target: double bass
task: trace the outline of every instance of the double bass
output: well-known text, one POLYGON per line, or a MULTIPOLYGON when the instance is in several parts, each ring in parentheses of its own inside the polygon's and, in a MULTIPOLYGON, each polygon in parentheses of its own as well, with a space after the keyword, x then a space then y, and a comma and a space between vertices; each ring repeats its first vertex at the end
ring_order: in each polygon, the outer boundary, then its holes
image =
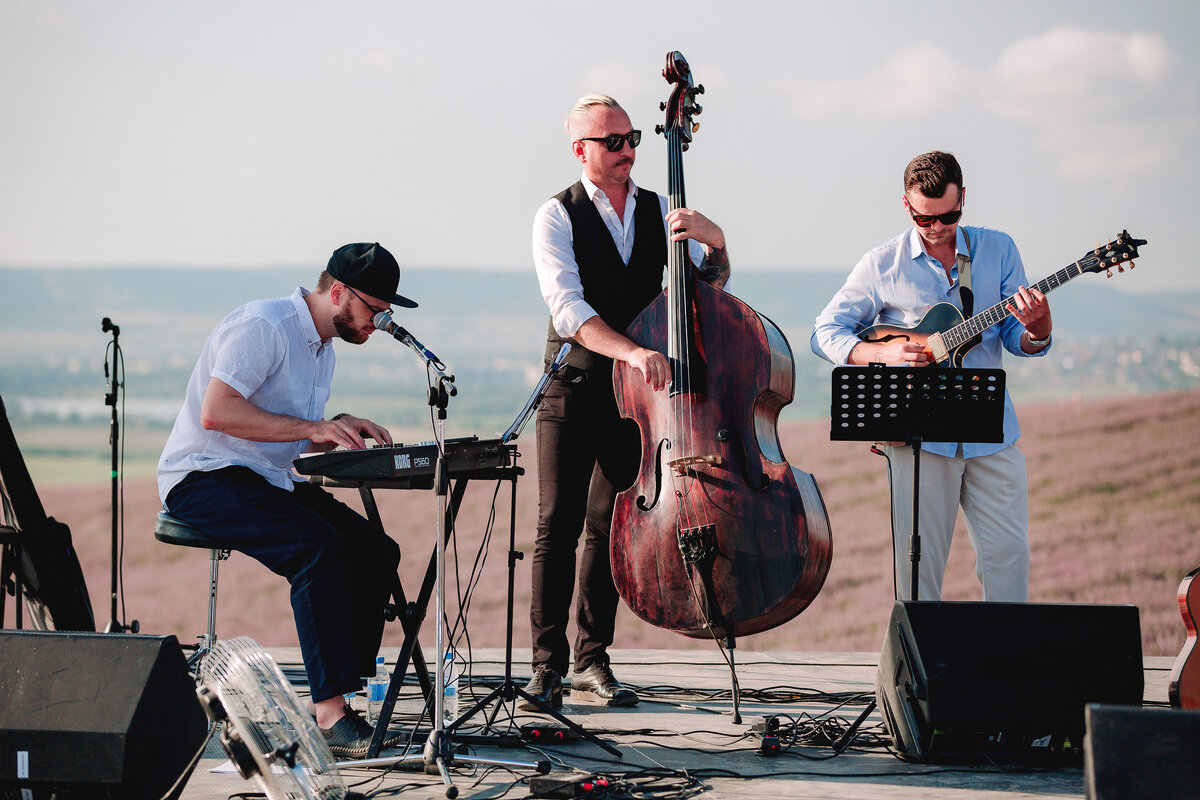
POLYGON ((1178 605, 1186 630, 1186 640, 1170 672, 1168 686, 1168 696, 1170 705, 1175 708, 1200 709, 1200 652, 1197 648, 1197 617, 1200 613, 1200 566, 1187 574, 1181 582, 1177 596, 1178 605))
MULTIPOLYGON (((701 281, 684 242, 668 242, 667 287, 630 325, 625 335, 639 345, 666 354, 672 370, 668 389, 654 392, 625 361, 614 364, 614 392, 621 415, 636 422, 641 437, 639 472, 633 484, 616 496, 610 544, 614 582, 629 608, 644 621, 689 637, 724 639, 765 631, 792 619, 810 604, 824 584, 833 547, 826 510, 814 478, 786 463, 776 430, 779 413, 794 395, 794 366, 790 348, 780 328, 740 300, 701 281)), ((667 123, 656 128, 667 137, 669 209, 686 207, 681 157, 697 127, 692 119, 702 111, 695 101, 704 88, 695 84, 685 58, 673 50, 662 73, 673 89, 663 108, 667 123)))

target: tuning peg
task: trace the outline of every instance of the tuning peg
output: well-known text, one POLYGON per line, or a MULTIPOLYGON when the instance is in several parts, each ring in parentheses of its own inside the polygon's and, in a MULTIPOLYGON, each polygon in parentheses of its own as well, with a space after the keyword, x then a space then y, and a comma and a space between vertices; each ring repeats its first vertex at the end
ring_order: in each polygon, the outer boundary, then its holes
POLYGON ((659 110, 661 111, 665 111, 667 107, 667 103, 665 101, 661 101, 659 104, 659 110))
POLYGON ((681 146, 682 151, 687 151, 689 148, 689 144, 685 142, 684 144, 683 142, 682 147, 681 146))
POLYGON ((656 124, 654 129, 656 134, 661 134, 664 132, 664 128, 663 124, 656 124))
POLYGON ((1130 261, 1128 265, 1130 270, 1133 270, 1136 265, 1134 261, 1130 261))
POLYGON ((696 84, 694 91, 695 94, 704 94, 705 92, 704 86, 701 84, 696 84))
POLYGON ((699 115, 703 112, 703 107, 695 103, 693 111, 692 110, 693 115, 699 115))
POLYGON ((1120 273, 1124 273, 1124 271, 1125 271, 1123 266, 1118 266, 1118 272, 1120 273))
POLYGON ((700 126, 699 123, 693 123, 692 127, 691 129, 693 133, 697 132, 700 126))
POLYGON ((1107 269, 1109 270, 1106 270, 1106 277, 1109 278, 1113 277, 1111 269, 1107 269))

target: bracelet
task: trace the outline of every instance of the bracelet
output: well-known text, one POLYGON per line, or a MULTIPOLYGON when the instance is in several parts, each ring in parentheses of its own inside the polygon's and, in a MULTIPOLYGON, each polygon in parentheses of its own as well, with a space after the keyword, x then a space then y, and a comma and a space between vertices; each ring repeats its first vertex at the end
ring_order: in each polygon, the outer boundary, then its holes
POLYGON ((330 421, 336 421, 341 419, 349 415, 345 413, 339 413, 330 418, 330 421))
POLYGON ((1045 339, 1036 339, 1029 333, 1028 345, 1036 347, 1045 347, 1051 342, 1051 334, 1048 334, 1045 339))

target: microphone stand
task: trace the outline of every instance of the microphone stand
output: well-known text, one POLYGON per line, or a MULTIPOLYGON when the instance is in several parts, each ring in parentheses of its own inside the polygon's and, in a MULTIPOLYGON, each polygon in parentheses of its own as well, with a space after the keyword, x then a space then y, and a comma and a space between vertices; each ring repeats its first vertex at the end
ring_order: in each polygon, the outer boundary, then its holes
POLYGON ((112 517, 111 544, 111 586, 110 595, 111 605, 110 620, 105 629, 105 633, 137 633, 141 627, 136 619, 130 625, 126 625, 118 621, 118 599, 120 579, 119 572, 120 553, 119 458, 119 424, 117 411, 118 394, 124 390, 124 376, 123 355, 119 343, 120 328, 106 316, 102 320, 102 332, 112 332, 112 340, 106 351, 104 368, 107 388, 111 390, 105 394, 105 404, 111 407, 110 437, 111 453, 111 495, 112 517), (110 352, 112 357, 111 382, 108 357, 110 352))
POLYGON ((533 768, 543 774, 549 771, 549 761, 536 764, 455 754, 451 731, 446 730, 444 721, 445 655, 445 545, 450 532, 446 527, 449 469, 445 459, 445 423, 449 398, 458 395, 453 382, 455 376, 446 374, 444 363, 403 328, 395 324, 389 312, 378 312, 373 321, 376 328, 388 333, 415 351, 425 363, 429 371, 437 376, 436 384, 429 387, 428 405, 436 410, 435 439, 438 453, 434 475, 434 489, 438 497, 437 538, 435 554, 436 572, 436 648, 438 655, 435 679, 432 729, 420 756, 402 756, 397 759, 379 759, 351 762, 360 766, 372 766, 383 763, 403 763, 420 758, 426 766, 436 766, 445 787, 445 796, 452 800, 458 796, 458 789, 453 784, 448 770, 456 761, 506 768, 533 768))

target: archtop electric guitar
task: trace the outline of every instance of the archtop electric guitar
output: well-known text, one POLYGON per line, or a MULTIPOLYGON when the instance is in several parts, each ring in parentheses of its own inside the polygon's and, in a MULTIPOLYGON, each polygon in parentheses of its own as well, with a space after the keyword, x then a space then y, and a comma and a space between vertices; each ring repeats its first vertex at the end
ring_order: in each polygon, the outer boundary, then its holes
MULTIPOLYGON (((858 332, 858 338, 864 342, 885 343, 898 339, 921 343, 931 355, 930 365, 961 367, 966 354, 980 341, 979 334, 1010 316, 1015 305, 1014 295, 965 320, 958 307, 946 302, 935 304, 916 325, 909 328, 881 322, 858 332)), ((1123 264, 1138 257, 1138 247, 1147 244, 1146 240, 1134 238, 1124 231, 1117 238, 1088 252, 1084 257, 1032 286, 1045 294, 1086 272, 1097 273, 1105 271, 1110 278, 1113 266, 1123 273, 1123 264)))

